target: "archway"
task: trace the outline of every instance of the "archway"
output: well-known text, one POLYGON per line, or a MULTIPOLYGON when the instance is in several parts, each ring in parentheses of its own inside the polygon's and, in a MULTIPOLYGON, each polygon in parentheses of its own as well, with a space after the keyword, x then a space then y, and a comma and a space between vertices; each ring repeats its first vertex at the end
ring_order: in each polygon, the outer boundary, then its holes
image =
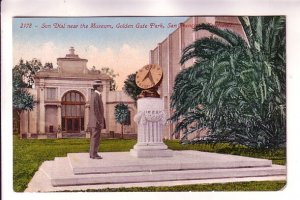
POLYGON ((84 131, 84 121, 85 103, 84 96, 80 93, 77 91, 68 91, 62 98, 61 104, 62 106, 61 114, 62 120, 61 119, 62 125, 62 130, 63 132, 72 133, 79 133, 80 131, 84 131))

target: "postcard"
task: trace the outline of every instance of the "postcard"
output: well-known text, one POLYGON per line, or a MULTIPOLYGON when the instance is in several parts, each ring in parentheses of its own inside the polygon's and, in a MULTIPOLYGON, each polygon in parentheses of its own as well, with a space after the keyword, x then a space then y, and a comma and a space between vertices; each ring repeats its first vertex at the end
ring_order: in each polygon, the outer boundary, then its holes
POLYGON ((11 95, 10 105, 12 122, 7 129, 11 131, 12 169, 13 178, 10 190, 17 195, 60 193, 71 192, 74 196, 87 192, 102 194, 106 192, 192 192, 197 195, 204 191, 278 191, 282 194, 289 183, 287 176, 288 160, 287 119, 287 30, 288 16, 275 13, 270 15, 228 14, 214 15, 189 13, 172 15, 78 15, 15 15, 11 17, 11 95))

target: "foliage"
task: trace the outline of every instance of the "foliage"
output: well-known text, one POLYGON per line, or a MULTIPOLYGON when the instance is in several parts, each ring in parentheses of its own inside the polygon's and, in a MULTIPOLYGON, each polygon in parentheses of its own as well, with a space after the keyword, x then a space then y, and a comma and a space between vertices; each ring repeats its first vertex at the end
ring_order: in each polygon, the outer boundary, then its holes
POLYGON ((137 71, 136 73, 128 75, 127 79, 125 80, 124 85, 123 91, 132 98, 135 102, 137 101, 137 97, 142 91, 142 89, 141 89, 137 86, 135 81, 136 79, 136 75, 137 71))
MULTIPOLYGON (((29 182, 42 163, 47 160, 52 160, 56 157, 63 157, 67 156, 67 153, 89 152, 89 139, 55 139, 33 140, 25 140, 20 139, 16 136, 13 137, 13 187, 15 192, 21 192, 25 190, 29 182)), ((246 147, 241 147, 234 148, 226 144, 219 144, 211 145, 205 144, 185 145, 181 145, 175 140, 167 140, 166 143, 169 148, 175 150, 198 150, 211 152, 228 153, 238 155, 240 151, 242 155, 260 158, 272 159, 274 163, 285 164, 285 150, 274 150, 256 151, 246 147), (279 163, 279 158, 283 161, 279 163)), ((105 139, 101 141, 100 152, 120 152, 129 151, 136 144, 136 140, 127 140, 105 139)), ((196 190, 201 191, 201 185, 198 185, 196 190)), ((249 186, 245 186, 237 190, 243 190, 249 186)), ((263 188, 266 186, 258 184, 259 188, 263 188)), ((180 188, 172 188, 176 191, 180 191, 180 188)), ((270 182, 271 186, 277 182, 270 182)), ((257 189, 248 189, 252 191, 257 189)), ((269 189, 273 191, 278 189, 269 189)), ((214 188, 209 190, 215 190, 214 188)))
POLYGON ((30 88, 31 88, 34 82, 34 77, 37 72, 43 67, 41 63, 38 59, 33 59, 30 61, 25 61, 25 63, 23 59, 20 59, 19 64, 14 66, 13 71, 13 85, 18 87, 15 88, 23 87, 30 88))
POLYGON ((119 74, 114 72, 114 70, 109 68, 110 67, 103 67, 99 70, 98 71, 94 65, 91 70, 91 71, 99 73, 102 73, 107 75, 111 77, 112 79, 110 81, 110 91, 115 91, 117 88, 115 79, 118 75, 119 77, 119 74))
POLYGON ((42 65, 40 61, 36 59, 31 59, 33 60, 29 61, 24 62, 21 58, 18 65, 16 65, 13 69, 13 109, 20 115, 21 111, 32 110, 34 106, 34 100, 32 95, 28 92, 27 88, 31 88, 34 82, 34 76, 42 67, 42 65))
POLYGON ((33 97, 27 90, 22 88, 23 89, 14 90, 13 93, 13 107, 17 112, 19 116, 21 112, 27 110, 25 111, 29 111, 33 110, 34 105, 34 101, 33 97))
POLYGON ((118 103, 115 107, 115 118, 117 122, 121 124, 125 124, 128 119, 129 113, 128 105, 126 105, 123 103, 118 103))
POLYGON ((107 67, 102 67, 101 69, 101 73, 103 73, 108 75, 113 79, 110 82, 110 91, 115 91, 117 88, 115 79, 118 75, 119 77, 119 74, 114 72, 114 70, 107 67))
POLYGON ((30 61, 25 61, 22 59, 20 59, 19 64, 14 66, 12 73, 13 75, 13 100, 14 122, 14 130, 16 130, 16 133, 19 133, 20 114, 24 111, 31 111, 34 107, 35 101, 34 103, 34 98, 30 92, 29 93, 29 88, 33 88, 32 87, 34 83, 34 77, 38 71, 43 70, 50 70, 54 69, 52 63, 45 63, 44 67, 38 59, 33 59, 30 61))
POLYGON ((229 30, 223 30, 208 24, 200 24, 195 27, 195 31, 207 30, 215 36, 202 38, 185 48, 180 63, 184 63, 192 58, 196 59, 195 63, 190 67, 182 71, 177 75, 171 100, 171 106, 175 111, 170 120, 177 122, 175 133, 183 132, 185 141, 188 134, 198 130, 209 128, 209 137, 215 141, 229 142, 233 144, 240 144, 257 148, 271 148, 285 145, 286 127, 286 88, 285 29, 285 16, 277 17, 243 17, 239 18, 246 34, 246 39, 229 30))
POLYGON ((128 121, 129 116, 130 116, 129 112, 128 105, 126 105, 123 103, 118 103, 115 107, 115 111, 114 113, 116 122, 121 124, 122 130, 122 139, 123 137, 123 127, 128 121))
POLYGON ((54 68, 53 69, 53 64, 48 62, 46 62, 44 66, 43 66, 41 70, 53 70, 54 68))

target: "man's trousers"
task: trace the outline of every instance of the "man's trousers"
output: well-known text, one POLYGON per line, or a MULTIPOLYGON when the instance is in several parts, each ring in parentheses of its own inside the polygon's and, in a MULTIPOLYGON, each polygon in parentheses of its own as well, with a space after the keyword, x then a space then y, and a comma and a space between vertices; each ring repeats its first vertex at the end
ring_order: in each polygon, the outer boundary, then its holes
POLYGON ((101 129, 97 128, 91 128, 90 145, 90 157, 98 156, 97 155, 97 154, 100 142, 100 137, 101 129))

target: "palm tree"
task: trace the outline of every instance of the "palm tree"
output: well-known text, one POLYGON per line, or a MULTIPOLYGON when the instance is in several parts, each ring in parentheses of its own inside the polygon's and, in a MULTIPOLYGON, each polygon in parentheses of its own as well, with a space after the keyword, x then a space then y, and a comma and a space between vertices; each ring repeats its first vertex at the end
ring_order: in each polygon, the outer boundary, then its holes
POLYGON ((200 24, 195 27, 195 31, 205 30, 211 32, 214 36, 199 39, 184 49, 180 63, 182 64, 192 58, 196 59, 195 63, 190 67, 180 72, 176 78, 173 93, 171 97, 171 106, 175 111, 170 120, 177 123, 175 133, 182 131, 184 135, 183 140, 192 132, 206 128, 210 129, 210 137, 215 141, 226 141, 259 148, 279 146, 285 142, 286 113, 285 56, 285 17, 240 17, 239 19, 245 31, 246 39, 229 30, 223 30, 208 24, 200 24))

